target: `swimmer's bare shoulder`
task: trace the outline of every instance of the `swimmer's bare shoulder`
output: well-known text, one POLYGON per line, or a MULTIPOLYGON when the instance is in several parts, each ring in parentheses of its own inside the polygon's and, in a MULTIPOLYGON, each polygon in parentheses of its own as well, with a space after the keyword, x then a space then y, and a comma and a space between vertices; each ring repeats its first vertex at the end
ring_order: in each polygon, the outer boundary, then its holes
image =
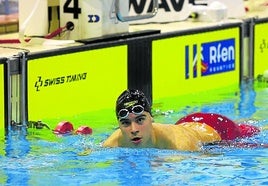
POLYGON ((120 129, 118 129, 115 131, 106 139, 102 145, 104 147, 118 147, 119 145, 119 140, 122 135, 120 129))
POLYGON ((186 122, 188 123, 179 124, 186 128, 190 128, 192 130, 196 131, 199 138, 202 142, 203 143, 208 143, 217 141, 221 141, 221 138, 218 132, 210 126, 204 123, 194 122, 186 122))
POLYGON ((190 122, 188 123, 183 125, 165 124, 154 123, 153 125, 154 131, 156 137, 156 141, 155 143, 158 148, 165 148, 181 150, 190 151, 197 151, 201 149, 202 143, 207 142, 211 142, 219 140, 220 138, 217 132, 207 125, 196 122, 190 122))
POLYGON ((155 136, 155 140, 156 138, 155 144, 157 148, 166 149, 173 149, 187 151, 196 151, 200 150, 200 145, 197 137, 195 136, 196 134, 195 132, 186 128, 182 126, 171 124, 164 124, 154 123, 153 125, 153 129, 155 136))

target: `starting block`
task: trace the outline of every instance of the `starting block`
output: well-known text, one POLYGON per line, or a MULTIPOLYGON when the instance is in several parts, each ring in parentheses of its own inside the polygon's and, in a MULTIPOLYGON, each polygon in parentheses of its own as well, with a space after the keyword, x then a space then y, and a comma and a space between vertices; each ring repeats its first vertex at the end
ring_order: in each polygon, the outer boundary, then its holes
MULTIPOLYGON (((129 25, 132 24, 148 23, 152 22, 161 23, 166 22, 181 21, 187 19, 190 13, 189 2, 184 0, 162 0, 160 4, 158 0, 56 0, 52 3, 57 9, 59 17, 58 16, 59 21, 58 28, 63 28, 64 33, 60 34, 59 39, 70 40, 76 40, 87 39, 115 34, 125 33, 129 31, 129 25), (67 28, 71 26, 71 30, 67 28)), ((56 29, 51 29, 49 7, 51 3, 51 0, 19 0, 19 10, 20 32, 24 32, 24 36, 46 36, 56 29)))

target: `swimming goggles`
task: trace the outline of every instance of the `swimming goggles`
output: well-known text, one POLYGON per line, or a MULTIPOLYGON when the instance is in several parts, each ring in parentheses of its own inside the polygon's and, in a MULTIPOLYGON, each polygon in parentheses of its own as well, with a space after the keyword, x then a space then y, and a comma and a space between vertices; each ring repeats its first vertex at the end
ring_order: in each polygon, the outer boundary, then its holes
POLYGON ((135 115, 139 115, 144 111, 144 107, 140 105, 136 105, 132 107, 130 108, 132 109, 121 109, 118 113, 118 117, 122 119, 123 118, 127 118, 130 112, 134 113, 135 115))

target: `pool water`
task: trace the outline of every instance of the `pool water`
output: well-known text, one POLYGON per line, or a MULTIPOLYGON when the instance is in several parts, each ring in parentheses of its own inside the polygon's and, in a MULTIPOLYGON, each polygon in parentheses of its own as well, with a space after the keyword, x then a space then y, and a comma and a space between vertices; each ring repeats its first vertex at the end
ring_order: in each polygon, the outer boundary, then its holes
MULTIPOLYGON (((0 185, 107 185, 268 185, 268 148, 258 147, 240 147, 213 145, 205 146, 202 152, 185 152, 173 150, 117 148, 102 148, 100 144, 116 127, 115 118, 104 119, 106 124, 101 124, 101 120, 93 126, 93 136, 71 135, 62 137, 56 136, 49 130, 45 129, 39 130, 35 129, 27 130, 23 127, 9 132, 0 151, 0 185)), ((180 97, 155 103, 153 113, 155 121, 166 123, 174 123, 183 116, 196 111, 220 113, 236 121, 245 121, 259 127, 268 125, 268 85, 264 84, 250 85, 252 84, 242 84, 239 91, 223 93, 216 93, 205 95, 198 94, 189 96, 187 101, 180 97), (211 99, 205 99, 206 95, 211 99), (211 97, 215 97, 212 102, 211 97)), ((268 144, 268 131, 264 130, 259 135, 240 141, 257 144, 268 144)))

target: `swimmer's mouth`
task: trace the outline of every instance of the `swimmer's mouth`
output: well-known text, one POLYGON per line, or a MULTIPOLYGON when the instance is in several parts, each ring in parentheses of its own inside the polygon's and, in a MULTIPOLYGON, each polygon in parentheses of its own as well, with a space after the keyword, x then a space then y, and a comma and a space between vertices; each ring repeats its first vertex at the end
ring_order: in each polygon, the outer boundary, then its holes
POLYGON ((142 139, 141 137, 134 137, 136 138, 132 138, 131 142, 132 140, 132 143, 137 144, 141 143, 142 139))

